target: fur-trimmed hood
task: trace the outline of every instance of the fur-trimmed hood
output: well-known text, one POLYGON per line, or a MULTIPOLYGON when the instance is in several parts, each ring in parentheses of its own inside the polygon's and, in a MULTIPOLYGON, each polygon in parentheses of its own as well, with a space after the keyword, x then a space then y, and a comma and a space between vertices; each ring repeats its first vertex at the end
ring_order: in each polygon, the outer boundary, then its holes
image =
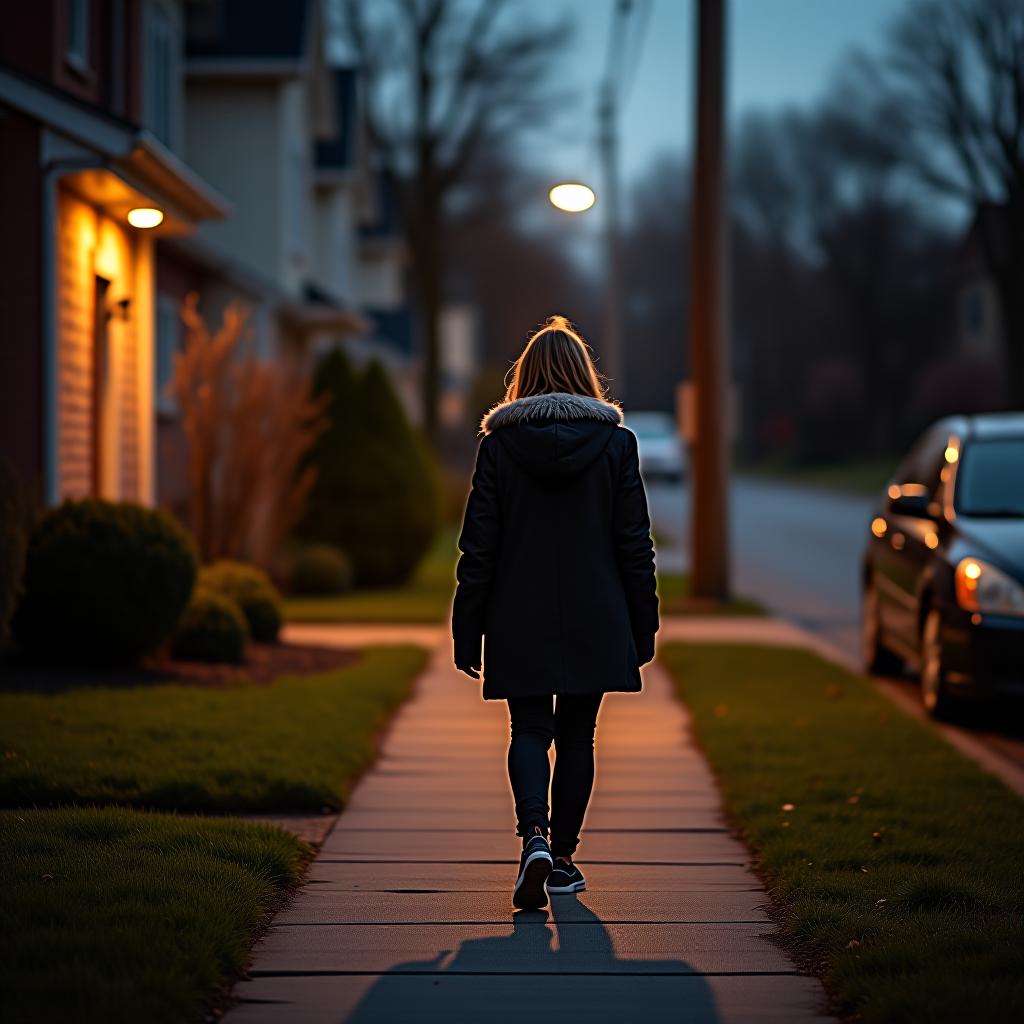
POLYGON ((598 459, 622 423, 622 413, 618 406, 597 398, 563 393, 551 393, 527 397, 495 406, 484 418, 481 426, 523 471, 550 484, 567 481, 579 475, 598 459))
POLYGON ((622 412, 618 405, 593 397, 556 392, 546 394, 534 395, 497 404, 482 418, 481 432, 487 434, 506 426, 531 421, 594 421, 620 425, 623 421, 622 412))

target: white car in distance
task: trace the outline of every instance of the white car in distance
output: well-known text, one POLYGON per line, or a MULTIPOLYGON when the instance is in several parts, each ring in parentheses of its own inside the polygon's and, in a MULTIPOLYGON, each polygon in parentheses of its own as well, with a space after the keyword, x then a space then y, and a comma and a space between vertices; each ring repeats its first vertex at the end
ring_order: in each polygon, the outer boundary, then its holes
POLYGON ((642 411, 625 415, 625 424, 637 436, 641 473, 648 482, 663 481, 679 483, 685 479, 687 466, 685 452, 674 417, 669 413, 658 411, 642 411))

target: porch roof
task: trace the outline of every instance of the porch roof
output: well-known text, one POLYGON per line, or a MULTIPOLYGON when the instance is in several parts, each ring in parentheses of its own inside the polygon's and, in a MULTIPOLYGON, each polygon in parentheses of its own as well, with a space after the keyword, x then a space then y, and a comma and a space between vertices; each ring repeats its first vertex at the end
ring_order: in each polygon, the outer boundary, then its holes
POLYGON ((86 196, 102 204, 107 195, 120 197, 126 202, 140 196, 163 208, 168 216, 168 230, 186 231, 189 225, 197 221, 223 218, 230 213, 230 204, 206 182, 157 139, 149 130, 78 99, 51 85, 6 67, 0 67, 0 103, 14 109, 82 147, 91 155, 80 159, 53 162, 41 169, 74 174, 80 185, 94 194, 86 196), (120 179, 124 188, 111 181, 108 176, 120 179), (91 178, 80 176, 94 171, 91 178))

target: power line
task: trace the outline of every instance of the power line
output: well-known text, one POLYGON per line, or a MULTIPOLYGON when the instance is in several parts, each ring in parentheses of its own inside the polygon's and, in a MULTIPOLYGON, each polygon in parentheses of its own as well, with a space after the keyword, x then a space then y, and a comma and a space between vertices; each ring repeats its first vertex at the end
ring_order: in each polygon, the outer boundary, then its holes
POLYGON ((620 103, 624 105, 635 82, 642 52, 647 28, 654 0, 636 0, 637 15, 634 21, 633 43, 629 57, 626 61, 620 85, 620 103))

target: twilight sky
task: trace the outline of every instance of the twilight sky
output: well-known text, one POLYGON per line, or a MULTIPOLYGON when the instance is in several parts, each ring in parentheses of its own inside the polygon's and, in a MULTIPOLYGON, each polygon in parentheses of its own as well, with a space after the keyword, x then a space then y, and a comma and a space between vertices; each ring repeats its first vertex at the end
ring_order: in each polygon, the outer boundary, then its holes
MULTIPOLYGON (((882 38, 886 24, 905 6, 908 0, 729 0, 728 100, 731 119, 752 108, 770 109, 813 101, 826 87, 841 55, 853 45, 873 49, 882 38)), ((629 179, 664 150, 680 151, 689 147, 693 105, 692 101, 694 0, 638 0, 652 3, 639 61, 620 121, 623 175, 629 179)), ((563 68, 552 77, 570 93, 557 137, 560 143, 537 155, 537 165, 550 168, 553 177, 597 178, 596 155, 593 144, 597 89, 605 64, 609 24, 614 0, 526 0, 546 15, 563 8, 576 22, 576 36, 566 48, 563 68)))

